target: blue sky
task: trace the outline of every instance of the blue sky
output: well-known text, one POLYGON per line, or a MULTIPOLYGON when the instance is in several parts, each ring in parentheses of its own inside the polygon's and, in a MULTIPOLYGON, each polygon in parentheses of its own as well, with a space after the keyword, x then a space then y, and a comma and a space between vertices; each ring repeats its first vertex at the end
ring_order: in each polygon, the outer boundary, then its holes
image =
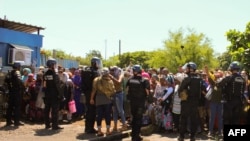
POLYGON ((83 56, 91 50, 99 50, 104 58, 119 54, 119 40, 121 40, 121 53, 137 51, 152 51, 163 47, 163 41, 168 39, 168 32, 177 30, 180 28, 193 28, 198 33, 203 33, 211 40, 212 46, 216 52, 220 53, 224 52, 229 44, 224 33, 230 29, 235 29, 241 31, 245 31, 245 26, 250 20, 250 0, 158 0, 70 0, 72 1, 64 0, 0 0, 0 19, 5 17, 9 20, 34 25, 47 28, 40 33, 44 35, 43 42, 43 48, 48 49, 59 49, 76 56, 83 56))

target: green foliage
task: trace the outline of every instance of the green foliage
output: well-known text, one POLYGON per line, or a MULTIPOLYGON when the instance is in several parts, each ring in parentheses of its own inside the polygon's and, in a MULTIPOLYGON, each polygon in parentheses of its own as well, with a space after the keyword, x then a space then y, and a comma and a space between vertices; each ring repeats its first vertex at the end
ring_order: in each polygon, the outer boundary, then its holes
POLYGON ((51 56, 52 56, 52 51, 51 50, 41 49, 40 53, 48 57, 51 56))
POLYGON ((250 46, 250 22, 248 22, 246 26, 246 28, 244 32, 241 32, 234 29, 230 29, 230 30, 226 32, 227 40, 230 41, 231 44, 228 47, 228 52, 231 56, 231 58, 230 62, 234 61, 238 61, 242 63, 240 64, 243 64, 243 68, 247 69, 248 71, 250 68, 249 62, 250 60, 250 56, 249 52, 250 46))
POLYGON ((86 53, 86 59, 87 57, 90 61, 92 57, 97 57, 101 59, 103 59, 100 51, 96 50, 90 50, 89 53, 86 53))
MULTIPOLYGON (((228 39, 232 44, 228 46, 228 51, 222 54, 215 54, 210 41, 203 33, 197 33, 195 30, 191 29, 184 30, 181 28, 176 31, 170 31, 167 39, 163 41, 163 48, 158 49, 153 51, 145 51, 127 52, 120 55, 113 56, 103 61, 103 65, 107 67, 113 66, 115 65, 120 67, 125 68, 132 65, 137 64, 141 65, 143 69, 154 68, 167 67, 171 72, 175 73, 178 67, 183 65, 187 62, 191 61, 197 63, 198 69, 202 69, 206 64, 210 68, 220 68, 226 70, 233 59, 241 62, 245 62, 245 67, 248 66, 250 67, 250 51, 250 23, 248 23, 245 32, 240 32, 236 30, 229 30, 226 34, 228 39)), ((90 61, 92 57, 98 57, 103 59, 100 52, 96 50, 92 50, 87 53, 85 57, 78 56, 76 57, 70 54, 67 54, 63 51, 59 50, 56 55, 60 58, 67 59, 71 58, 79 61, 81 65, 90 65, 90 61)))
POLYGON ((55 56, 56 58, 65 59, 69 59, 67 58, 66 57, 66 53, 64 51, 60 50, 55 50, 56 54, 55 52, 55 56))
POLYGON ((94 57, 97 57, 101 59, 102 59, 102 57, 100 51, 96 50, 90 50, 88 54, 87 52, 85 58, 81 58, 80 64, 83 65, 89 66, 91 65, 90 62, 91 64, 90 60, 94 57))
POLYGON ((149 63, 150 68, 158 68, 162 66, 164 66, 165 62, 166 64, 164 57, 165 59, 165 54, 166 54, 164 49, 159 49, 155 51, 153 51, 151 52, 149 57, 150 59, 146 61, 147 63, 148 65, 149 63))
POLYGON ((125 68, 131 65, 138 64, 142 66, 142 68, 146 69, 150 67, 149 66, 146 62, 150 59, 149 54, 149 52, 141 51, 138 51, 134 52, 131 53, 129 51, 128 53, 124 53, 120 56, 120 60, 118 64, 116 65, 123 68, 125 68))
POLYGON ((231 60, 232 56, 227 52, 224 52, 223 54, 218 57, 219 63, 221 65, 219 65, 222 70, 227 70, 231 62, 231 60))
POLYGON ((176 72, 178 67, 183 65, 187 62, 191 61, 196 63, 199 69, 201 69, 206 65, 208 65, 212 67, 215 67, 219 65, 216 60, 216 59, 213 55, 214 52, 212 48, 211 49, 211 44, 208 38, 206 38, 204 34, 200 33, 198 34, 193 30, 191 29, 190 28, 186 34, 183 29, 179 29, 179 30, 175 32, 169 31, 169 37, 168 39, 164 41, 164 49, 160 49, 157 51, 153 52, 152 59, 151 57, 149 62, 148 60, 149 65, 155 68, 163 67, 167 67, 170 71, 175 72, 176 72))
MULTIPOLYGON (((112 57, 111 57, 107 60, 103 60, 103 66, 108 67, 113 66, 117 66, 118 63, 119 65, 120 60, 119 61, 119 56, 114 56, 112 57)), ((120 67, 121 66, 119 66, 119 67, 120 67)))

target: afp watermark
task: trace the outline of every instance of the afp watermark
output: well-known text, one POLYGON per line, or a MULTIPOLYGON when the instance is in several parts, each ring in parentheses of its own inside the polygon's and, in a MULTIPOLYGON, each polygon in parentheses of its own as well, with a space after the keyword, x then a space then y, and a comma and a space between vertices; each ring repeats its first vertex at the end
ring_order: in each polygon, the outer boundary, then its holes
POLYGON ((249 139, 250 135, 250 125, 224 125, 224 134, 223 132, 224 137, 224 141, 235 139, 239 139, 241 141, 248 141, 250 138, 249 139))

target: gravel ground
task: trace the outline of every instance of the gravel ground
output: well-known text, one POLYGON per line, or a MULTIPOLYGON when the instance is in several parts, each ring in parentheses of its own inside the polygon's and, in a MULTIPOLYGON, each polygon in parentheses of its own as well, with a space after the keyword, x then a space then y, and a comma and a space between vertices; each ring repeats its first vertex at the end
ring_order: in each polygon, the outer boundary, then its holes
MULTIPOLYGON (((74 122, 71 124, 62 124, 59 126, 64 127, 64 129, 57 131, 56 131, 49 129, 44 129, 44 124, 37 124, 25 123, 24 126, 19 126, 19 128, 13 127, 15 126, 5 127, 5 121, 0 121, 0 141, 90 141, 92 140, 97 141, 101 140, 98 138, 93 134, 86 134, 82 131, 84 131, 84 120, 81 120, 74 122)), ((170 133, 163 132, 165 133, 157 134, 152 134, 148 136, 144 136, 144 140, 142 141, 176 141, 179 134, 173 133, 168 134, 170 133)), ((209 140, 206 135, 202 134, 198 134, 196 139, 202 141, 209 140)), ((131 137, 125 137, 125 138, 118 140, 110 140, 113 141, 131 141, 131 137)), ((103 127, 105 127, 105 122, 103 120, 103 127)), ((101 129, 105 134, 105 128, 101 129)), ((113 127, 113 122, 111 122, 111 127, 113 127)), ((189 140, 187 137, 185 140, 189 140)))
MULTIPOLYGON (((72 123, 73 124, 64 124, 59 126, 64 127, 64 129, 57 131, 55 131, 50 129, 46 129, 44 128, 44 124, 38 124, 24 123, 24 126, 20 126, 17 128, 13 126, 7 127, 5 127, 6 122, 2 120, 1 122, 0 120, 0 141, 73 141, 82 140, 80 141, 88 140, 92 138, 96 138, 97 137, 93 134, 84 134, 84 120, 80 120, 72 123)), ((103 127, 103 132, 105 132, 105 130, 103 127)), ((105 127, 105 124, 102 126, 105 127)), ((112 126, 113 122, 111 125, 112 126)))

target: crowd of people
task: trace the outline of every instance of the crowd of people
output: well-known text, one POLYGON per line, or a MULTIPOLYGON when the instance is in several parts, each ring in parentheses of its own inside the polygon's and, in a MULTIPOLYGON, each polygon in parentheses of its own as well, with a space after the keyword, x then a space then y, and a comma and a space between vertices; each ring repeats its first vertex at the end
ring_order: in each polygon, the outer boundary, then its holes
POLYGON ((9 91, 8 106, 6 116, 6 126, 16 125, 15 126, 23 125, 20 121, 22 117, 35 122, 39 121, 44 122, 46 129, 60 130, 64 129, 58 125, 65 121, 69 124, 75 120, 84 119, 85 125, 85 133, 93 133, 98 136, 109 135, 113 132, 128 130, 130 124, 132 129, 132 141, 141 141, 140 131, 142 126, 150 124, 154 125, 158 128, 156 132, 163 131, 179 133, 178 141, 183 141, 187 133, 189 133, 191 141, 194 141, 197 133, 207 132, 209 137, 219 136, 223 136, 223 125, 227 124, 231 125, 250 124, 250 114, 249 107, 246 111, 244 108, 250 104, 249 95, 249 83, 248 76, 244 70, 241 70, 239 62, 235 61, 230 64, 229 69, 225 71, 218 69, 213 70, 204 65, 204 69, 198 70, 195 62, 189 62, 184 65, 177 68, 177 73, 171 73, 165 66, 158 69, 143 69, 140 65, 136 65, 125 68, 120 68, 116 66, 102 67, 101 59, 95 57, 91 59, 91 66, 84 68, 70 68, 68 72, 62 67, 58 66, 56 60, 52 59, 47 61, 47 69, 41 68, 38 73, 34 73, 31 69, 27 68, 20 70, 20 64, 14 63, 10 76, 6 81, 9 91), (72 111, 68 104, 73 101, 77 110, 72 111), (102 121, 104 118, 106 125, 106 132, 102 132, 102 121), (122 126, 118 128, 118 120, 121 121, 122 126), (112 119, 115 126, 111 127, 112 119), (98 127, 94 127, 96 121, 98 127))

